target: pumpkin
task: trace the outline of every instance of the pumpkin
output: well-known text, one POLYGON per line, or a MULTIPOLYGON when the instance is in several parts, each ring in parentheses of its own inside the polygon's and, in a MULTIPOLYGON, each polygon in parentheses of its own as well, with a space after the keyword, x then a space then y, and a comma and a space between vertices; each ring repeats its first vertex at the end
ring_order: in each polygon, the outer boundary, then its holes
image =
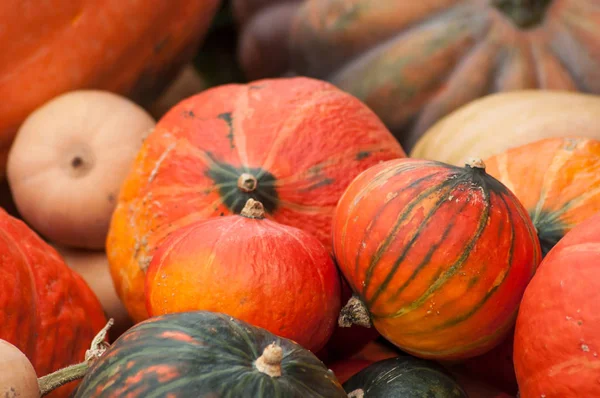
POLYGON ((197 220, 240 212, 248 199, 252 198, 263 203, 268 217, 283 224, 303 229, 315 235, 326 247, 331 247, 331 221, 337 201, 351 180, 363 170, 381 161, 405 156, 401 147, 382 123, 363 103, 327 83, 307 78, 259 80, 246 85, 231 84, 210 89, 183 101, 173 108, 158 122, 155 130, 147 138, 124 183, 111 223, 107 240, 107 253, 116 290, 135 322, 147 318, 144 295, 144 277, 155 248, 170 233, 197 220))
MULTIPOLYGON (((0 209, 0 251, 2 255, 0 261, 0 326, 0 338, 9 342, 22 351, 32 363, 38 375, 42 376, 61 368, 81 360, 95 334, 106 322, 101 305, 91 289, 77 273, 70 270, 56 251, 45 242, 23 222, 8 215, 4 210, 0 209)), ((73 384, 57 389, 51 397, 66 397, 73 388, 73 384)))
POLYGON ((600 261, 600 212, 569 231, 547 255, 525 291, 518 314, 515 330, 513 359, 521 398, 556 397, 567 398, 600 396, 600 333, 600 315, 598 308, 600 289, 599 267, 600 261))
POLYGON ((26 356, 18 348, 6 341, 0 339, 0 396, 4 398, 31 398, 40 397, 37 376, 32 364, 26 356))
POLYGON ((148 315, 154 316, 177 312, 204 310, 224 313, 270 331, 279 336, 293 340, 315 353, 323 347, 333 332, 340 309, 340 294, 339 274, 328 250, 314 237, 305 231, 265 219, 264 205, 250 198, 240 214, 200 221, 177 230, 157 249, 146 275, 146 300, 148 315))
POLYGON ((154 127, 155 122, 147 112, 126 98, 109 92, 93 90, 85 90, 66 93, 50 101, 31 114, 21 126, 8 157, 7 176, 14 199, 20 214, 35 230, 53 242, 67 246, 96 249, 104 248, 110 220, 121 185, 131 164, 140 148, 145 135, 154 127))
POLYGON ((298 74, 327 80, 362 100, 378 114, 390 129, 396 133, 405 148, 410 149, 421 135, 439 119, 461 106, 489 93, 526 89, 579 90, 585 92, 600 93, 600 48, 596 39, 599 32, 600 11, 595 0, 489 0, 428 0, 419 2, 390 0, 307 0, 294 17, 290 35, 291 68, 298 74))
POLYGON ((440 120, 425 133, 410 152, 410 157, 440 161, 459 166, 472 155, 485 159, 510 149, 547 138, 580 137, 600 140, 600 96, 580 93, 545 90, 523 90, 489 95, 463 106, 440 120))
POLYGON ((56 96, 69 91, 86 88, 102 89, 127 95, 137 102, 150 103, 176 73, 179 67, 192 58, 219 4, 219 0, 176 0, 172 3, 161 0, 136 0, 125 2, 117 0, 58 0, 43 3, 33 0, 0 2, 0 14, 6 22, 0 45, 2 52, 0 58, 0 97, 11 99, 0 103, 0 171, 3 176, 8 150, 18 127, 32 111, 56 96))
POLYGON ((92 251, 54 246, 57 251, 63 258, 68 266, 82 277, 98 298, 104 310, 106 317, 114 320, 114 326, 111 327, 109 332, 110 340, 114 341, 126 330, 133 325, 133 324, 124 306, 118 297, 116 293, 109 269, 108 260, 104 251, 92 251))
POLYGON ((137 324, 122 335, 98 360, 94 361, 73 397, 88 398, 114 396, 145 397, 151 394, 155 396, 184 397, 215 397, 236 396, 301 398, 308 397, 341 398, 346 396, 339 383, 331 372, 309 351, 290 340, 276 336, 265 330, 223 314, 206 311, 195 311, 158 316, 137 324))
POLYGON ((237 56, 241 67, 246 77, 251 80, 283 75, 289 69, 288 45, 290 26, 293 16, 303 0, 231 0, 231 6, 234 17, 239 26, 239 36, 237 46, 237 56))
MULTIPOLYGON (((353 325, 350 327, 340 327, 336 321, 336 326, 329 340, 323 349, 316 353, 317 357, 327 364, 330 364, 331 362, 351 357, 359 352, 380 336, 376 329, 372 327, 366 327, 358 325, 353 325)), ((341 284, 341 303, 346 303, 352 296, 352 291, 345 278, 340 278, 341 284)))
POLYGON ((600 141, 582 138, 548 138, 508 150, 485 161, 488 173, 504 183, 519 199, 528 211, 537 230, 542 249, 544 255, 574 226, 600 211, 600 141))
POLYGON ((464 359, 482 354, 499 344, 513 326, 521 297, 540 260, 540 246, 529 216, 516 197, 503 185, 485 172, 485 166, 481 160, 473 160, 462 168, 438 162, 415 159, 396 159, 374 166, 359 175, 346 190, 339 202, 333 222, 333 236, 334 252, 339 266, 356 295, 342 310, 340 322, 366 324, 372 323, 382 336, 404 351, 419 357, 443 360, 464 359))
POLYGON ((443 398, 468 398, 467 394, 449 373, 439 365, 429 361, 408 356, 401 356, 394 358, 386 359, 375 363, 365 368, 353 376, 342 385, 348 394, 348 398, 380 398, 397 397, 416 398, 420 397, 443 398))

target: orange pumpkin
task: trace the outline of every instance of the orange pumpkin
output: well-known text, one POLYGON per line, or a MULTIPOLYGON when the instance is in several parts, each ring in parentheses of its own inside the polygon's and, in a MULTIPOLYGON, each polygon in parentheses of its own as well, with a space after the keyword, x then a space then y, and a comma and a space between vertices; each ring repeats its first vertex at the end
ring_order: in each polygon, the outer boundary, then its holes
POLYGON ((488 93, 533 88, 572 90, 600 93, 600 11, 597 0, 381 0, 307 0, 296 15, 290 35, 291 68, 300 75, 325 79, 362 100, 375 111, 392 131, 397 132, 405 148, 410 149, 422 133, 437 120, 457 108, 488 93))
POLYGON ((600 211, 600 141, 583 138, 549 138, 508 150, 485 161, 488 173, 504 183, 518 198, 528 211, 537 231, 544 256, 571 228, 600 211))
POLYGON ((156 248, 170 233, 197 220, 240 212, 248 199, 252 198, 263 203, 268 217, 283 224, 294 226, 312 233, 327 247, 331 246, 331 222, 336 203, 351 180, 363 170, 381 161, 405 156, 403 150, 379 119, 361 102, 328 83, 306 78, 258 80, 247 85, 227 85, 210 89, 181 102, 166 114, 146 140, 121 190, 119 200, 111 222, 107 242, 107 252, 117 292, 135 321, 147 318, 144 295, 144 275, 156 248))
POLYGON ((4 21, 0 38, 0 98, 6 99, 0 102, 0 173, 2 175, 8 150, 19 125, 32 111, 59 94, 77 89, 94 88, 126 94, 137 101, 148 103, 175 74, 180 65, 192 57, 218 6, 220 0, 129 0, 56 0, 50 1, 21 0, 0 2, 0 15, 4 21))

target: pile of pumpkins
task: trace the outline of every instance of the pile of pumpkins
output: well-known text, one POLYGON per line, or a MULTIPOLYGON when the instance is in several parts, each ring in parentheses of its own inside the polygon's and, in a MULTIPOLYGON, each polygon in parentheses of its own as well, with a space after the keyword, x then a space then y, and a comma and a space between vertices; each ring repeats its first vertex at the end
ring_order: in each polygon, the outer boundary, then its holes
MULTIPOLYGON (((199 43, 220 2, 187 1, 189 9, 169 12, 157 3, 143 24, 132 24, 140 36, 162 17, 166 36, 152 36, 157 64, 142 72, 143 53, 125 69, 114 59, 112 71, 89 70, 90 65, 78 65, 73 76, 96 76, 95 80, 43 85, 8 116, 0 104, 0 129, 7 145, 4 168, 13 209, 0 210, 0 397, 186 397, 190 396, 323 397, 561 397, 600 396, 600 281, 600 96, 575 91, 600 92, 599 51, 590 48, 589 32, 571 26, 571 36, 553 35, 570 14, 593 23, 600 15, 592 0, 573 2, 497 1, 493 7, 467 1, 458 7, 439 2, 308 0, 232 1, 241 30, 240 64, 256 79, 243 84, 227 84, 145 105, 135 94, 144 92, 143 78, 158 87, 158 76, 169 76, 187 60, 185 47, 199 43), (256 29, 273 14, 286 23, 275 26, 287 40, 271 69, 260 67, 261 40, 272 40, 256 29), (589 51, 589 65, 572 51, 589 51), (184 19, 191 11, 204 13, 202 19, 184 19), (551 54, 546 42, 556 40, 551 54)), ((74 16, 60 8, 75 30, 92 15, 85 10, 74 16)))

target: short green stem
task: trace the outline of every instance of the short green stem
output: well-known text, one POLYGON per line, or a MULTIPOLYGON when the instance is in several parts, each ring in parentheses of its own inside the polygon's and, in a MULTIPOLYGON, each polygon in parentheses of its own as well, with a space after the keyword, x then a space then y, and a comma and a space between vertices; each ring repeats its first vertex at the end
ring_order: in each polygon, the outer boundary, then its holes
POLYGON ((38 379, 39 388, 42 397, 47 395, 55 389, 72 381, 83 378, 89 368, 89 363, 86 361, 81 363, 69 366, 49 374, 38 379))

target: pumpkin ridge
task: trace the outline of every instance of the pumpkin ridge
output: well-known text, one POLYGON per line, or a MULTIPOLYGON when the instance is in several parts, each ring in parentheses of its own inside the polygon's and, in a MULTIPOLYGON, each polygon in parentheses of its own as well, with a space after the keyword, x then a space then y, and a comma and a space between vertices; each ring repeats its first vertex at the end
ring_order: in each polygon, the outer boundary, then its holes
MULTIPOLYGON (((378 221, 385 209, 385 205, 375 213, 372 221, 366 228, 362 238, 362 244, 366 241, 370 234, 374 225, 378 221)), ((410 185, 411 188, 415 188, 421 183, 426 182, 435 177, 436 173, 432 171, 432 173, 420 178, 416 180, 412 183, 410 185)), ((360 256, 362 255, 364 248, 361 244, 357 251, 355 258, 355 276, 359 275, 360 260, 360 256)), ((372 262, 377 263, 380 259, 384 249, 380 250, 379 251, 379 247, 377 251, 373 257, 372 262)), ((389 204, 399 196, 396 196, 386 203, 386 205, 389 204)), ((366 190, 361 191, 361 195, 365 194, 370 191, 366 190)), ((346 236, 342 235, 343 239, 346 236)), ((382 176, 382 180, 384 177, 388 176, 382 176)), ((374 185, 372 189, 376 188, 374 185)), ((377 184, 379 181, 377 179, 377 184)))
MULTIPOLYGON (((383 253, 392 242, 396 236, 397 231, 401 228, 402 222, 410 218, 415 207, 421 203, 419 202, 433 192, 442 192, 442 189, 448 188, 443 194, 440 194, 435 204, 429 211, 409 241, 404 247, 403 251, 395 261, 383 282, 378 287, 374 294, 366 303, 370 309, 385 290, 386 290, 412 246, 437 210, 447 201, 451 192, 458 187, 462 182, 458 179, 448 179, 439 185, 435 185, 429 190, 423 191, 424 196, 419 195, 413 200, 414 206, 409 203, 399 218, 399 223, 394 225, 395 233, 393 231, 386 239, 387 247, 380 253, 383 253)), ((367 287, 371 279, 366 277, 365 280, 367 287)), ((419 272, 415 271, 414 276, 419 272)))
MULTIPOLYGON (((459 183, 453 179, 449 179, 438 185, 435 185, 423 191, 417 196, 410 201, 399 215, 390 233, 378 248, 377 251, 371 260, 365 274, 362 294, 366 299, 366 291, 370 282, 375 266, 377 265, 381 257, 395 238, 403 222, 409 217, 412 210, 418 205, 420 201, 436 191, 449 186, 456 185, 459 183)), ((376 297, 368 300, 369 303, 376 299, 376 297)))
POLYGON ((469 257, 471 251, 481 236, 486 226, 486 222, 489 216, 490 210, 490 199, 484 184, 479 186, 482 190, 482 195, 486 203, 482 210, 479 221, 479 225, 473 236, 468 242, 459 258, 445 271, 441 274, 435 282, 430 285, 425 293, 411 303, 411 305, 400 308, 396 313, 390 315, 380 316, 383 318, 395 318, 400 317, 422 306, 431 295, 448 281, 451 277, 455 275, 469 257))

